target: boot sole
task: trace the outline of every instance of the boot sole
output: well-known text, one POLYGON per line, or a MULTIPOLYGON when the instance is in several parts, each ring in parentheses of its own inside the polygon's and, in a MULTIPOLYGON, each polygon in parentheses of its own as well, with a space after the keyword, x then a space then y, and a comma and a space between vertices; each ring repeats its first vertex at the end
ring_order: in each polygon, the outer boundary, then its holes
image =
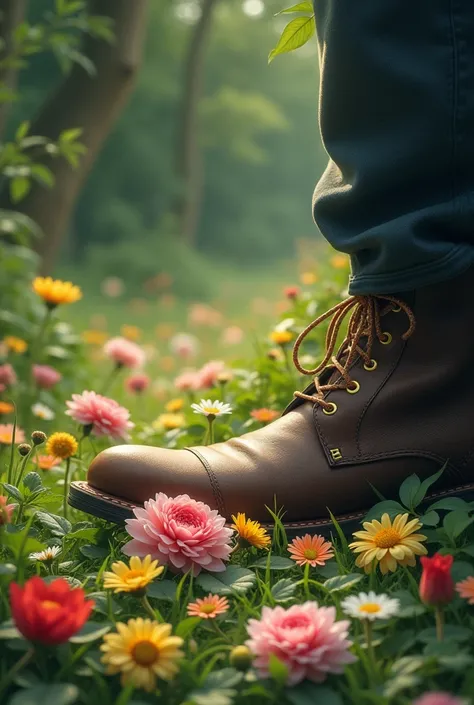
MULTIPOLYGON (((68 499, 68 503, 74 508, 113 523, 120 524, 133 517, 133 510, 143 505, 133 503, 116 496, 110 495, 94 488, 84 481, 71 482, 68 499)), ((331 519, 318 519, 313 521, 295 522, 282 522, 289 539, 306 533, 327 536, 334 532, 334 525, 331 519)), ((433 501, 452 496, 460 497, 468 501, 474 500, 474 484, 467 484, 455 487, 450 490, 431 494, 424 500, 423 505, 433 501)), ((345 534, 349 534, 360 528, 360 523, 367 514, 368 510, 337 516, 335 518, 345 534)), ((275 524, 261 524, 271 532, 275 524)))

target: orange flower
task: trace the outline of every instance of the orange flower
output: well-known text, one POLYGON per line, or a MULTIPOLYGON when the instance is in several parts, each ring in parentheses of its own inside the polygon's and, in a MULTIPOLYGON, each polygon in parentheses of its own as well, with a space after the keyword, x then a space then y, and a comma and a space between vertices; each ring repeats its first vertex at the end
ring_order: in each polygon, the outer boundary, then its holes
POLYGON ((8 414, 13 412, 15 407, 11 404, 7 402, 1 401, 0 402, 0 415, 3 414, 8 414))
POLYGON ((318 278, 316 274, 313 272, 304 272, 300 275, 300 279, 303 285, 309 286, 317 282, 318 278))
POLYGON ((21 354, 27 350, 28 346, 27 342, 24 340, 15 336, 6 336, 3 341, 9 350, 11 350, 16 353, 21 354))
MULTIPOLYGON (((10 445, 13 441, 13 424, 9 423, 10 424, 0 424, 0 444, 10 445)), ((17 444, 25 442, 25 436, 23 430, 17 426, 16 429, 14 442, 17 444)))
POLYGON ((323 536, 313 536, 307 534, 303 537, 297 537, 287 546, 292 558, 300 566, 308 564, 313 567, 318 566, 324 566, 326 562, 334 555, 331 543, 326 541, 323 536))
POLYGON ((332 257, 330 261, 331 265, 336 269, 347 269, 349 266, 349 261, 347 256, 342 254, 337 254, 332 257))
POLYGON ((474 604, 474 576, 468 576, 465 580, 461 581, 456 584, 456 590, 462 598, 467 599, 469 604, 474 604))
POLYGON ((67 304, 76 302, 82 298, 82 293, 81 289, 70 282, 66 282, 59 280, 54 280, 50 277, 36 277, 32 285, 35 292, 47 305, 51 309, 60 304, 67 304))
POLYGON ((61 458, 50 455, 39 455, 37 459, 36 458, 32 458, 33 463, 36 463, 41 470, 50 470, 58 465, 62 462, 61 458))
POLYGON ((273 343, 283 346, 289 343, 294 339, 294 335, 291 331, 287 330, 275 330, 270 334, 270 338, 273 343))
POLYGON ((271 422, 280 416, 280 412, 271 409, 265 408, 261 408, 259 409, 255 409, 250 412, 251 417, 258 421, 262 423, 267 423, 271 422))
POLYGON ((211 592, 208 596, 202 599, 198 598, 194 603, 189 603, 187 610, 188 616, 197 616, 203 619, 212 619, 221 614, 225 613, 229 608, 227 597, 220 597, 217 595, 212 595, 211 592))

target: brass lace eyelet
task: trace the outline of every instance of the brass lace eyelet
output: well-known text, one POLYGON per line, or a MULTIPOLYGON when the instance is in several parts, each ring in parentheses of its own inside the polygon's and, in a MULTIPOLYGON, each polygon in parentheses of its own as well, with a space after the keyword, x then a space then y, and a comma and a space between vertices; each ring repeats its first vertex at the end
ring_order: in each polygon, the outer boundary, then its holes
POLYGON ((346 391, 351 394, 356 394, 360 389, 360 383, 355 380, 353 380, 350 387, 346 387, 346 391))
POLYGON ((372 371, 376 369, 378 364, 376 360, 375 359, 371 359, 369 363, 365 363, 364 365, 364 369, 367 371, 372 371))
POLYGON ((392 308, 392 312, 397 313, 401 311, 403 309, 399 306, 397 305, 393 307, 392 308))
POLYGON ((336 413, 338 407, 337 406, 334 402, 328 402, 331 408, 330 409, 324 408, 323 409, 323 413, 327 415, 332 415, 336 413))
POLYGON ((385 345, 389 345, 392 341, 392 335, 388 332, 384 332, 382 335, 385 337, 382 339, 380 339, 381 344, 385 345))

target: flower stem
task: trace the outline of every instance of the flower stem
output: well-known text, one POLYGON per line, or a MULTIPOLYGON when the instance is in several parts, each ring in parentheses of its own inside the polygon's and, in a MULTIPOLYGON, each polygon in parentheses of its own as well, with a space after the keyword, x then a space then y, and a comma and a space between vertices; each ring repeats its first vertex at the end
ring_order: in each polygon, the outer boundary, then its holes
POLYGON ((106 378, 103 386, 100 392, 101 395, 105 395, 105 392, 108 391, 108 390, 112 383, 115 377, 120 371, 122 369, 122 365, 118 364, 116 364, 106 378))
POLYGON ((436 633, 438 642, 442 642, 444 638, 444 615, 443 610, 439 605, 435 609, 436 633))
POLYGON ((145 609, 149 615, 153 620, 157 620, 162 622, 164 621, 162 616, 160 612, 159 611, 154 609, 150 603, 147 596, 145 595, 142 599, 142 603, 145 609))
POLYGON ((27 463, 30 458, 32 451, 31 449, 30 452, 22 459, 19 472, 14 484, 17 488, 18 487, 22 479, 27 463))
POLYGON ((69 481, 70 469, 71 458, 69 457, 66 461, 66 467, 64 481, 64 493, 63 508, 64 518, 68 520, 68 505, 67 501, 69 481))
POLYGON ((367 652, 370 660, 371 665, 375 675, 378 672, 372 638, 373 634, 372 625, 368 619, 363 619, 363 625, 367 648, 367 652))
POLYGON ((310 564, 306 563, 304 567, 303 584, 306 600, 310 600, 311 598, 309 583, 309 578, 310 564))
POLYGON ((215 418, 212 414, 207 417, 208 423, 208 428, 207 441, 206 445, 212 445, 214 442, 214 429, 213 425, 215 420, 215 418))
POLYGON ((6 674, 4 678, 0 684, 0 695, 2 695, 5 691, 8 686, 13 680, 18 673, 27 665, 32 658, 35 652, 32 646, 12 667, 6 674))

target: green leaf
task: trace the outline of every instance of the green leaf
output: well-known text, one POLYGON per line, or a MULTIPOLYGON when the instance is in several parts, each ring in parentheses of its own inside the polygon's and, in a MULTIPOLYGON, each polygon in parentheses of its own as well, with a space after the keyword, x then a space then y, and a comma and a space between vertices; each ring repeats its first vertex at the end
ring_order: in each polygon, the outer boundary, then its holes
POLYGON ((23 480, 23 485, 27 488, 33 493, 37 491, 43 487, 41 476, 36 472, 29 472, 23 480))
POLYGON ((39 164, 34 164, 31 168, 31 173, 34 178, 43 185, 49 188, 53 187, 55 182, 55 178, 53 172, 47 167, 43 165, 39 164))
MULTIPOLYGON (((275 556, 272 555, 270 559, 269 566, 269 570, 286 570, 291 569, 295 567, 295 563, 290 559, 285 557, 275 556)), ((268 557, 262 557, 254 563, 250 564, 250 567, 266 569, 267 565, 268 557)))
POLYGON ((10 196, 13 203, 17 204, 27 196, 31 188, 31 179, 24 177, 16 177, 10 180, 10 196))
POLYGON ((323 583, 326 588, 332 593, 350 588, 360 582, 364 577, 362 574, 350 574, 346 575, 341 575, 330 578, 323 583))
POLYGON ((100 638, 110 631, 111 625, 91 621, 86 623, 80 631, 75 636, 71 637, 69 641, 76 644, 85 644, 96 640, 100 638))
POLYGON ((174 602, 176 597, 176 590, 177 586, 176 583, 170 580, 162 580, 151 583, 148 587, 147 592, 148 596, 156 599, 170 602, 174 602))
POLYGON ((237 694, 236 686, 242 681, 244 675, 231 668, 225 668, 219 671, 213 671, 207 677, 203 685, 187 696, 187 702, 197 705, 232 705, 234 699, 237 694))
POLYGON ((414 500, 421 486, 421 482, 418 476, 414 474, 406 478, 402 484, 399 491, 399 496, 401 501, 404 506, 410 509, 414 509, 416 505, 414 505, 414 500))
POLYGON ((375 519, 380 519, 384 513, 388 514, 390 518, 393 518, 399 514, 403 514, 406 513, 406 508, 398 502, 393 500, 385 500, 385 501, 378 503, 369 511, 363 521, 371 521, 375 519))
POLYGON ((390 596, 399 600, 400 608, 398 615, 401 618, 412 618, 425 613, 427 609, 420 601, 420 600, 407 590, 400 590, 392 592, 390 596))
MULTIPOLYGON (((471 629, 458 625, 447 624, 444 628, 444 641, 452 641, 457 643, 461 643, 470 639, 472 635, 471 629)), ((436 627, 430 627, 421 631, 418 635, 418 639, 424 643, 428 643, 437 640, 436 627)))
POLYGON ((19 142, 24 139, 27 135, 30 127, 30 122, 28 121, 23 121, 19 126, 15 134, 15 139, 18 143, 19 142))
POLYGON ((469 509, 469 505, 466 501, 461 498, 457 497, 447 497, 436 502, 429 507, 429 510, 441 510, 452 511, 461 510, 467 512, 469 509))
POLYGON ((197 627, 201 620, 197 615, 192 617, 188 617, 181 621, 176 627, 174 631, 175 635, 180 637, 185 638, 191 634, 193 630, 197 627))
POLYGON ((15 499, 20 502, 24 502, 24 497, 20 490, 15 486, 8 483, 3 483, 3 486, 5 490, 8 494, 9 495, 15 499))
POLYGON ((39 523, 50 531, 53 536, 61 538, 70 532, 72 527, 71 523, 63 517, 46 512, 40 512, 42 511, 36 513, 35 518, 39 523))
POLYGON ((430 510, 425 514, 419 517, 419 519, 423 525, 428 526, 437 526, 440 521, 440 515, 435 511, 430 510))
POLYGON ((290 578, 283 578, 278 581, 271 589, 271 593, 273 598, 276 602, 285 602, 290 600, 293 598, 296 591, 296 585, 295 581, 290 578))
POLYGON ((306 12, 313 13, 313 6, 310 1, 306 0, 305 2, 300 2, 288 8, 282 10, 274 15, 277 16, 284 14, 288 14, 300 12, 306 12))
POLYGON ((215 574, 204 573, 200 574, 196 580, 196 584, 200 586, 205 592, 210 592, 221 595, 228 595, 236 592, 242 595, 256 583, 256 577, 254 573, 247 569, 232 565, 227 567, 226 572, 215 574))
POLYGON ((440 478, 444 471, 446 466, 446 463, 441 469, 434 474, 427 478, 421 483, 417 492, 413 500, 414 504, 412 505, 415 507, 419 505, 424 499, 427 493, 429 488, 440 478))
POLYGON ((14 533, 8 531, 4 531, 2 539, 2 544, 10 549, 17 560, 19 556, 21 550, 24 557, 25 556, 30 553, 44 550, 46 548, 45 544, 32 537, 25 537, 29 529, 25 526, 21 531, 14 533))
POLYGON ((15 565, 11 563, 4 563, 0 564, 0 577, 3 576, 8 576, 13 575, 15 574, 17 569, 15 565))
POLYGON ((101 559, 106 558, 109 554, 109 550, 103 547, 92 544, 85 544, 87 545, 80 546, 79 550, 85 557, 92 560, 101 559))
POLYGON ((96 537, 99 530, 98 528, 83 528, 72 532, 67 535, 67 540, 74 540, 81 539, 89 541, 93 541, 96 537))
POLYGON ((452 577, 455 583, 464 580, 468 577, 473 575, 473 568, 470 562, 459 560, 455 560, 452 567, 451 571, 452 577))
POLYGON ((0 640, 9 639, 14 639, 18 638, 22 639, 23 638, 21 634, 16 627, 11 619, 0 624, 0 640))
POLYGON ((308 42, 315 33, 315 20, 314 14, 309 17, 304 16, 293 19, 285 28, 275 48, 270 52, 268 60, 269 64, 277 55, 290 52, 299 48, 308 42))
POLYGON ((79 689, 73 684, 45 684, 17 692, 9 701, 8 705, 38 705, 38 703, 47 703, 47 705, 70 705, 78 700, 79 694, 79 689))
POLYGON ((446 515, 443 524, 443 528, 450 539, 454 541, 464 530, 474 522, 474 516, 471 517, 467 512, 461 511, 453 511, 446 515))
POLYGON ((305 681, 294 687, 286 690, 286 697, 292 705, 343 705, 343 700, 341 695, 336 692, 331 688, 327 686, 314 684, 308 681, 305 681))
POLYGON ((289 669, 274 653, 270 653, 269 666, 268 666, 270 675, 277 684, 281 686, 285 685, 287 681, 289 673, 289 669))
POLYGON ((83 132, 83 128, 73 128, 63 131, 60 135, 60 142, 65 143, 70 143, 74 142, 81 136, 83 132))

